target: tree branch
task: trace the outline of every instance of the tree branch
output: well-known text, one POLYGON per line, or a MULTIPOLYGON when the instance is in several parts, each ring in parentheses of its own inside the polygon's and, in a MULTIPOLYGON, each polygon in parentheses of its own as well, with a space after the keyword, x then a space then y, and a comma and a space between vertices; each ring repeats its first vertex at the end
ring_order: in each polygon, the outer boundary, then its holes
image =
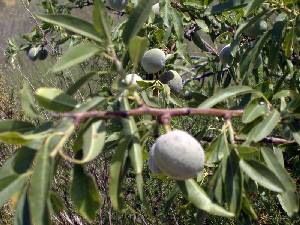
POLYGON ((182 108, 164 109, 154 108, 143 105, 141 107, 127 111, 96 111, 84 112, 72 113, 74 112, 66 113, 61 113, 53 114, 53 116, 58 117, 69 117, 74 119, 75 121, 80 122, 86 119, 91 118, 111 119, 112 118, 122 118, 130 116, 151 115, 161 117, 159 118, 166 117, 186 116, 189 115, 202 115, 222 117, 226 118, 239 117, 243 114, 243 110, 230 110, 211 108, 182 108))

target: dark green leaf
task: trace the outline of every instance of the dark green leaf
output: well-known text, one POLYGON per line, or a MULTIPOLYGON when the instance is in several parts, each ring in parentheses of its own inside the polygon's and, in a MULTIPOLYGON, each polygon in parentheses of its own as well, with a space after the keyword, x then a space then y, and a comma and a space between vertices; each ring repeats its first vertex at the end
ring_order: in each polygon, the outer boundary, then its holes
POLYGON ((130 58, 135 68, 137 68, 140 62, 143 55, 148 48, 149 46, 149 42, 147 38, 143 37, 135 36, 137 37, 134 37, 130 40, 128 48, 129 48, 129 52, 130 58))
POLYGON ((259 95, 263 95, 259 92, 254 90, 250 87, 246 86, 231 86, 233 87, 226 88, 221 90, 211 97, 206 100, 201 104, 200 104, 199 108, 208 108, 212 107, 217 104, 221 102, 230 97, 235 97, 239 95, 249 94, 250 93, 259 95))
POLYGON ((20 91, 20 103, 21 101, 22 110, 24 111, 25 115, 29 117, 30 118, 36 118, 38 115, 37 111, 35 107, 34 98, 32 94, 30 86, 26 83, 24 83, 23 87, 20 91))
POLYGON ((59 26, 91 39, 98 42, 102 42, 103 34, 97 32, 91 23, 88 22, 83 20, 69 15, 51 14, 46 14, 42 15, 38 15, 37 17, 43 21, 49 23, 59 26))
POLYGON ((18 201, 15 213, 14 220, 14 225, 30 225, 32 224, 31 221, 29 205, 27 192, 25 190, 24 192, 20 197, 18 201))
POLYGON ((110 41, 110 31, 107 20, 107 16, 108 16, 105 10, 105 7, 102 1, 100 0, 96 0, 94 1, 93 16, 93 24, 95 28, 98 32, 102 34, 101 36, 103 36, 107 41, 108 39, 108 44, 110 41))
POLYGON ((280 193, 284 191, 284 187, 280 181, 272 171, 267 167, 263 164, 257 161, 253 160, 245 160, 241 159, 239 164, 244 173, 245 173, 252 179, 262 186, 266 187, 270 190, 277 192, 281 192, 280 193))
POLYGON ((72 47, 66 51, 63 55, 53 67, 52 71, 56 73, 66 69, 83 62, 89 58, 95 55, 101 51, 101 49, 97 46, 93 44, 89 43, 82 43, 80 44, 72 47))
POLYGON ((222 160, 223 156, 229 152, 227 140, 225 133, 223 133, 220 135, 215 139, 211 142, 206 152, 206 163, 208 163, 209 164, 218 162, 222 160))
POLYGON ((125 44, 129 44, 130 39, 137 35, 139 31, 140 30, 147 19, 150 13, 151 13, 152 7, 157 1, 158 0, 141 0, 130 15, 123 32, 123 40, 125 44))
POLYGON ((80 165, 75 165, 73 171, 71 189, 71 199, 76 209, 82 217, 91 222, 95 219, 99 208, 101 205, 101 198, 99 193, 98 192, 97 186, 93 178, 85 173, 83 167, 80 165))
POLYGON ((66 94, 61 90, 56 88, 39 88, 36 92, 36 98, 40 106, 41 106, 49 110, 60 112, 64 112, 73 110, 76 106, 77 105, 77 101, 73 99, 73 98, 66 94))
POLYGON ((257 102, 257 101, 253 101, 249 104, 248 104, 244 111, 242 118, 242 122, 245 123, 249 123, 253 121, 259 117, 267 113, 267 109, 265 105, 264 104, 262 105, 257 102))
POLYGON ((21 191, 25 183, 28 179, 29 175, 28 173, 25 173, 21 175, 15 175, 7 177, 4 178, 0 180, 0 207, 1 207, 15 194, 16 194, 21 191))
POLYGON ((243 177, 239 167, 239 159, 235 152, 231 150, 231 153, 227 159, 226 162, 226 170, 224 182, 224 188, 225 196, 226 200, 229 205, 229 210, 237 215, 239 214, 241 207, 242 201, 243 181, 243 177))
POLYGON ((248 135, 246 142, 248 143, 253 142, 251 141, 257 142, 261 140, 271 133, 280 121, 280 113, 276 110, 275 110, 268 115, 257 125, 252 129, 248 135))
POLYGON ((266 0, 253 0, 249 2, 246 8, 245 16, 248 16, 252 11, 256 9, 260 6, 261 6, 261 4, 266 0))
POLYGON ((52 150, 50 146, 51 137, 46 139, 42 149, 39 150, 36 156, 36 164, 32 175, 31 182, 29 190, 29 200, 32 222, 33 224, 38 225, 43 225, 50 224, 50 220, 49 215, 47 202, 48 202, 49 193, 51 182, 51 178, 53 170, 54 163, 53 162, 53 158, 50 157, 50 151, 52 150))
POLYGON ((85 163, 93 160, 101 153, 104 146, 106 134, 106 131, 105 122, 101 120, 95 122, 87 129, 83 135, 83 147, 82 145, 83 151, 83 156, 82 160, 79 160, 83 163, 85 163))
POLYGON ((203 189, 192 179, 187 179, 189 180, 181 181, 177 181, 177 183, 180 189, 186 198, 194 205, 198 208, 210 214, 226 217, 233 217, 234 215, 233 213, 229 212, 220 206, 212 202, 203 189))
POLYGON ((18 132, 23 133, 28 131, 32 131, 35 128, 33 124, 29 122, 15 120, 11 120, 7 119, 8 120, 1 120, 0 123, 0 133, 5 132, 18 132))
POLYGON ((123 207, 123 202, 120 191, 121 191, 121 181, 123 176, 125 172, 125 166, 128 155, 128 144, 129 144, 127 139, 121 139, 114 155, 113 156, 110 168, 109 187, 109 194, 112 205, 114 209, 119 210, 123 207))

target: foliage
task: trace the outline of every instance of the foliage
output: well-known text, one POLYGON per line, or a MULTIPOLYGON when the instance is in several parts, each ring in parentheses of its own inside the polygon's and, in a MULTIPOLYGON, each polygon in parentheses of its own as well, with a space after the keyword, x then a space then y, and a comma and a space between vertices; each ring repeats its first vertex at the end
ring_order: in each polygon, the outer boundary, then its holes
POLYGON ((61 77, 70 68, 96 59, 111 66, 105 70, 90 71, 83 75, 69 88, 40 87, 34 93, 25 85, 21 92, 21 102, 26 120, 8 119, 0 121, 0 141, 7 144, 13 144, 19 147, 0 169, 0 207, 10 199, 17 198, 15 224, 50 224, 58 205, 63 208, 60 198, 51 192, 51 188, 58 174, 59 163, 63 160, 73 164, 69 186, 71 199, 74 210, 90 223, 94 221, 103 202, 94 178, 87 171, 88 165, 107 153, 109 162, 109 189, 107 194, 114 209, 121 214, 130 210, 144 212, 152 219, 156 213, 152 207, 155 196, 147 183, 162 183, 170 193, 165 202, 165 207, 175 204, 177 210, 181 210, 178 201, 183 202, 186 213, 197 212, 196 221, 204 214, 233 218, 240 224, 248 224, 258 219, 252 196, 270 191, 275 192, 282 208, 289 217, 296 216, 299 210, 299 200, 296 183, 291 174, 296 177, 300 173, 293 168, 299 165, 300 127, 299 129, 300 89, 299 69, 300 65, 300 4, 296 1, 249 0, 207 1, 182 0, 178 1, 160 0, 160 14, 152 12, 152 7, 157 1, 130 1, 123 12, 114 11, 100 0, 89 1, 71 0, 66 3, 55 1, 41 1, 45 14, 35 15, 41 23, 33 28, 33 32, 23 35, 24 42, 21 46, 10 41, 7 56, 12 58, 21 51, 27 51, 33 48, 46 48, 53 54, 60 54, 56 49, 63 49, 61 58, 50 70, 61 77), (176 117, 185 115, 205 117, 206 122, 193 119, 191 127, 196 126, 196 130, 189 130, 201 142, 210 142, 205 150, 206 158, 205 169, 194 179, 173 182, 169 177, 152 175, 145 167, 150 145, 159 133, 163 133, 173 127, 179 129, 188 130, 188 121, 176 117), (141 65, 142 56, 147 49, 160 48, 166 53, 166 63, 161 70, 153 74, 146 74, 141 65), (100 77, 104 74, 111 74, 113 81, 106 90, 101 84, 96 94, 83 101, 76 94, 93 77, 100 77), (159 81, 160 76, 169 70, 177 71, 183 79, 184 89, 179 93, 173 92, 168 85, 159 81), (71 15, 72 9, 93 6, 92 23, 71 15), (136 73, 144 79, 137 82, 138 87, 122 82, 126 75, 136 73), (213 137, 207 135, 209 131, 206 116, 222 117, 211 126, 216 130, 213 137), (267 28, 249 37, 249 29, 262 21, 266 21, 267 28), (231 59, 224 64, 220 58, 220 50, 227 45, 231 59), (197 46, 198 55, 193 55, 188 49, 188 40, 197 46), (127 202, 129 189, 136 194, 129 199, 135 203, 133 207, 127 202), (65 51, 62 47, 66 42, 70 47, 65 51), (258 57, 262 58, 261 65, 256 64, 258 57))

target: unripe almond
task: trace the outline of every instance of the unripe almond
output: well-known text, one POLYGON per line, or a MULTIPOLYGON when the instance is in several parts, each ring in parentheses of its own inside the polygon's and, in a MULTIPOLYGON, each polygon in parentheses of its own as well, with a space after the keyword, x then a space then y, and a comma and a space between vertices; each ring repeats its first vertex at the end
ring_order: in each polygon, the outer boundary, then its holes
POLYGON ((160 169, 157 167, 154 157, 154 153, 155 143, 151 148, 150 153, 149 151, 149 156, 148 163, 150 171, 154 174, 160 174, 162 173, 160 169))
POLYGON ((131 87, 136 87, 138 86, 137 81, 141 81, 143 80, 139 75, 135 74, 130 74, 126 75, 126 76, 123 81, 125 84, 131 87))
POLYGON ((233 60, 233 56, 231 54, 231 50, 230 45, 227 45, 223 47, 219 53, 219 57, 222 64, 225 65, 229 65, 231 64, 233 60))
POLYGON ((143 68, 146 72, 151 74, 159 72, 160 70, 164 68, 166 59, 166 56, 164 52, 160 49, 155 48, 145 52, 142 59, 142 66, 143 68))
POLYGON ((153 153, 155 162, 158 168, 165 174, 177 180, 183 180, 188 179, 194 177, 203 169, 204 165, 205 158, 203 149, 199 142, 193 137, 185 131, 178 130, 174 130, 163 135, 158 138, 155 143, 153 153))
POLYGON ((159 80, 164 84, 168 84, 171 90, 177 93, 178 93, 182 90, 183 86, 182 78, 181 77, 177 72, 173 70, 170 70, 161 75, 159 80))

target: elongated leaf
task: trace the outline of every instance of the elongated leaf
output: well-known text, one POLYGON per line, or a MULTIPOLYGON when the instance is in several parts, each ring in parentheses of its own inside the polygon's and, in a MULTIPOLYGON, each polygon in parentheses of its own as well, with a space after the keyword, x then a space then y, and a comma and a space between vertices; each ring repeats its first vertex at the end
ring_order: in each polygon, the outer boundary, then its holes
POLYGON ((83 167, 80 165, 75 165, 73 171, 71 189, 71 199, 73 204, 82 217, 91 222, 96 218, 97 212, 101 204, 101 198, 98 192, 96 183, 95 182, 93 178, 85 173, 83 167))
POLYGON ((21 133, 33 130, 35 128, 33 124, 29 122, 15 120, 11 120, 7 119, 9 120, 1 120, 0 123, 0 133, 5 132, 19 132, 21 133))
POLYGON ((52 71, 56 73, 69 68, 73 66, 83 62, 89 58, 95 55, 101 51, 101 49, 97 46, 93 44, 89 43, 82 43, 80 44, 75 46, 68 49, 53 67, 52 71))
POLYGON ((265 0, 253 0, 249 2, 246 8, 245 16, 247 16, 254 10, 260 6, 265 0))
POLYGON ((283 193, 277 195, 279 201, 282 207, 287 213, 290 217, 297 214, 299 211, 299 197, 297 193, 298 192, 291 191, 287 191, 283 193))
POLYGON ((22 190, 23 187, 29 176, 29 174, 25 173, 26 174, 10 176, 0 180, 0 207, 1 207, 15 194, 22 190))
POLYGON ((276 156, 271 149, 263 148, 261 151, 262 154, 264 159, 268 166, 273 172, 281 182, 284 186, 286 191, 285 192, 278 195, 279 200, 284 210, 288 213, 289 217, 298 212, 299 208, 299 199, 296 192, 296 186, 292 179, 286 170, 284 169, 279 161, 276 156))
POLYGON ((242 118, 243 123, 249 123, 253 121, 259 117, 267 113, 267 109, 265 105, 262 105, 257 102, 257 101, 252 101, 245 109, 242 118))
MULTIPOLYGON (((135 121, 133 117, 128 117, 130 118, 126 118, 122 119, 123 129, 124 135, 129 138, 131 142, 129 147, 129 156, 132 166, 134 169, 136 175, 136 179, 137 187, 140 199, 143 201, 144 197, 143 184, 142 169, 143 171, 143 154, 138 131, 135 121)), ((126 110, 124 111, 130 110, 129 102, 128 101, 127 97, 123 97, 121 101, 121 110, 126 110)))
POLYGON ((224 133, 223 133, 220 135, 215 139, 211 142, 206 152, 206 163, 208 163, 209 164, 218 162, 222 160, 223 156, 229 152, 227 140, 224 133))
POLYGON ((22 108, 23 112, 24 110, 25 115, 29 117, 30 118, 36 118, 38 115, 37 111, 35 107, 34 98, 32 94, 32 92, 30 86, 29 87, 28 83, 24 83, 22 88, 20 91, 20 100, 22 108))
POLYGON ((280 193, 284 191, 284 187, 280 181, 273 172, 269 169, 263 164, 257 161, 253 160, 240 160, 240 166, 244 173, 245 173, 252 179, 262 186, 266 187, 270 190, 280 193))
POLYGON ((140 62, 143 55, 148 48, 149 44, 148 38, 136 36, 130 40, 128 48, 129 48, 129 52, 130 58, 135 68, 137 68, 140 62))
POLYGON ((210 214, 226 217, 233 217, 234 215, 233 213, 229 212, 220 206, 212 202, 203 189, 192 179, 187 179, 189 180, 181 181, 177 181, 177 183, 180 189, 183 193, 186 198, 194 205, 198 208, 210 214))
POLYGON ((101 153, 104 146, 106 134, 105 122, 100 120, 98 121, 93 123, 86 131, 83 135, 83 157, 81 161, 83 163, 85 163, 93 160, 101 153))
POLYGON ((247 1, 243 0, 227 0, 227 1, 214 5, 206 11, 206 14, 213 14, 213 15, 222 13, 226 11, 228 11, 239 8, 244 7, 247 5, 247 1))
POLYGON ((32 220, 32 224, 41 225, 50 224, 50 220, 49 215, 47 203, 48 200, 51 181, 51 177, 54 164, 52 159, 49 154, 51 149, 49 144, 52 138, 47 138, 42 149, 40 149, 36 156, 36 164, 32 175, 30 188, 29 191, 29 201, 32 220))
POLYGON ((109 188, 109 194, 112 205, 114 209, 119 210, 123 207, 123 202, 120 191, 121 187, 122 176, 124 175, 125 171, 125 166, 128 155, 128 140, 124 139, 121 139, 121 140, 112 159, 111 165, 110 167, 109 188))
POLYGON ((254 69, 256 62, 257 58, 258 58, 261 51, 263 47, 264 46, 271 35, 271 31, 267 31, 262 35, 255 45, 247 55, 245 59, 241 62, 240 71, 243 81, 246 79, 250 72, 254 69))
POLYGON ((27 172, 31 165, 33 161, 36 151, 32 149, 24 147, 20 147, 22 148, 15 150, 15 151, 12 156, 12 157, 5 161, 5 162, 0 169, 0 181, 4 178, 11 176, 18 175, 20 175, 27 172))
POLYGON ((239 159, 235 152, 233 150, 226 161, 226 172, 224 182, 225 191, 224 189, 226 201, 229 205, 229 210, 237 215, 238 215, 240 211, 242 203, 243 180, 242 174, 239 167, 239 159))
POLYGON ((252 218, 256 220, 257 219, 257 215, 254 210, 251 204, 245 194, 244 193, 242 200, 242 210, 246 213, 252 218))
POLYGON ((234 39, 238 39, 238 38, 242 33, 243 32, 248 28, 257 22, 271 15, 273 11, 268 11, 266 12, 264 11, 260 13, 255 16, 249 20, 239 25, 239 26, 235 33, 234 39))
POLYGON ((71 95, 75 94, 80 88, 81 87, 88 81, 93 77, 96 75, 100 75, 108 73, 106 72, 91 72, 89 73, 88 73, 77 80, 74 84, 70 86, 66 92, 66 94, 71 95))
POLYGON ((200 104, 199 108, 208 108, 212 107, 217 104, 221 102, 230 97, 235 97, 235 96, 247 94, 252 93, 256 94, 261 95, 260 93, 254 90, 250 87, 246 86, 231 86, 233 87, 226 88, 221 90, 217 93, 203 102, 204 103, 200 104))
POLYGON ((66 94, 61 90, 56 88, 39 88, 36 92, 36 98, 40 106, 41 106, 49 110, 51 110, 59 112, 64 112, 73 110, 76 106, 77 105, 77 101, 73 99, 73 98, 66 94))
POLYGON ((128 44, 131 38, 137 35, 139 31, 140 30, 147 19, 152 9, 152 7, 156 2, 157 4, 157 0, 140 0, 137 6, 133 11, 128 20, 125 26, 123 33, 123 40, 125 44, 128 44))
POLYGON ((38 18, 45 22, 46 22, 59 26, 91 39, 98 42, 102 42, 103 34, 97 32, 93 26, 93 25, 88 22, 78 18, 69 15, 51 14, 45 14, 43 15, 37 15, 38 18))
POLYGON ((105 10, 105 7, 102 1, 100 0, 96 0, 94 1, 93 16, 93 24, 96 30, 100 33, 101 33, 104 38, 110 42, 110 31, 107 20, 107 16, 108 16, 105 10))
POLYGON ((14 225, 31 225, 31 220, 29 207, 28 196, 26 191, 24 191, 24 192, 19 199, 17 205, 14 218, 14 225))
POLYGON ((38 134, 22 134, 18 132, 2 132, 4 133, 0 133, 0 142, 6 143, 9 144, 15 144, 26 145, 32 142, 40 139, 46 136, 46 134, 36 133, 38 134))
POLYGON ((247 138, 246 142, 249 143, 252 141, 257 142, 261 140, 271 133, 280 121, 280 113, 276 110, 275 110, 268 115, 257 125, 251 130, 247 138))

